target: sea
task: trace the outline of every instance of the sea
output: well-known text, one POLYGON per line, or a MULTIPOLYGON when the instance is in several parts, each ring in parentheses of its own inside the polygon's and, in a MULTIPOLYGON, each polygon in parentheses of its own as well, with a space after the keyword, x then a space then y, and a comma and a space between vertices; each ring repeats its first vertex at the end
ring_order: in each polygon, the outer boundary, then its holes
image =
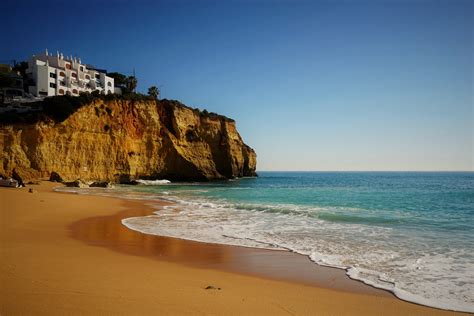
POLYGON ((349 277, 373 286, 390 291, 403 300, 439 308, 459 311, 474 312, 474 172, 260 172, 258 177, 206 183, 173 183, 165 180, 143 181, 137 186, 118 185, 111 189, 73 189, 78 193, 110 195, 118 194, 126 198, 150 200, 161 199, 175 202, 172 206, 159 209, 151 216, 126 218, 121 222, 128 228, 142 233, 172 237, 202 242, 291 251, 307 256, 316 264, 344 269, 349 277))

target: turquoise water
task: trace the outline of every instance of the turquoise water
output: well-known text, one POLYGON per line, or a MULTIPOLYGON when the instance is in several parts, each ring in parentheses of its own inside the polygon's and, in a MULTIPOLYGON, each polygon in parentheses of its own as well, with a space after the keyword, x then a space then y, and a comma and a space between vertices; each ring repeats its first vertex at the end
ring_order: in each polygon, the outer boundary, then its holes
POLYGON ((259 177, 214 183, 196 184, 182 184, 176 183, 116 188, 127 194, 150 198, 163 198, 175 201, 176 205, 146 217, 130 218, 122 221, 127 227, 145 233, 209 242, 255 247, 286 249, 306 255, 316 263, 345 269, 350 277, 393 292, 402 299, 441 308, 474 312, 474 173, 384 172, 260 172, 259 177))

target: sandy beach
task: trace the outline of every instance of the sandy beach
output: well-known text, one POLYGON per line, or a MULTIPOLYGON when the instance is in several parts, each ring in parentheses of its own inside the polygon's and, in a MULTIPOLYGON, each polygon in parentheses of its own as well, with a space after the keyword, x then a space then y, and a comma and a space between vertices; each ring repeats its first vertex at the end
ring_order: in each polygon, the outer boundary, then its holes
POLYGON ((341 270, 318 267, 303 257, 291 253, 198 243, 175 239, 145 235, 128 229, 119 222, 121 218, 149 214, 153 210, 142 202, 53 192, 56 183, 44 182, 21 189, 0 188, 0 315, 126 314, 197 314, 212 315, 233 314, 274 315, 284 314, 297 315, 446 315, 462 314, 430 308, 402 301, 392 295, 347 278, 341 270), (33 193, 27 192, 32 187, 33 193))

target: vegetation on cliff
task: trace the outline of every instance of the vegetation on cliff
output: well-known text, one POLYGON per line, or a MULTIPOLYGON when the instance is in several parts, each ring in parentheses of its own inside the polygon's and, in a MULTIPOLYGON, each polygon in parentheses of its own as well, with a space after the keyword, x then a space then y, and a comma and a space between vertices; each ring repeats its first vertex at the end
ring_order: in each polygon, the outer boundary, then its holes
POLYGON ((106 102, 113 101, 134 101, 138 102, 145 101, 156 101, 158 106, 162 104, 166 106, 166 104, 173 104, 173 106, 178 106, 190 109, 202 116, 209 117, 222 118, 226 120, 233 121, 233 120, 222 115, 204 110, 189 107, 176 100, 157 100, 158 94, 146 95, 138 93, 129 93, 124 95, 110 94, 106 95, 94 92, 92 93, 83 93, 78 96, 71 96, 67 95, 48 97, 41 101, 27 104, 33 111, 18 113, 16 111, 4 112, 0 117, 0 126, 23 124, 33 124, 38 122, 51 120, 57 123, 62 122, 79 109, 84 106, 99 100, 106 102))
POLYGON ((117 100, 144 101, 148 101, 155 100, 151 97, 143 94, 131 93, 124 95, 110 94, 106 95, 96 92, 91 93, 82 93, 78 96, 71 96, 67 95, 48 97, 41 101, 32 103, 24 104, 27 106, 35 110, 19 114, 15 111, 5 112, 0 117, 0 125, 27 124, 31 124, 43 121, 52 120, 56 122, 62 122, 79 109, 84 106, 96 100, 110 101, 117 100))

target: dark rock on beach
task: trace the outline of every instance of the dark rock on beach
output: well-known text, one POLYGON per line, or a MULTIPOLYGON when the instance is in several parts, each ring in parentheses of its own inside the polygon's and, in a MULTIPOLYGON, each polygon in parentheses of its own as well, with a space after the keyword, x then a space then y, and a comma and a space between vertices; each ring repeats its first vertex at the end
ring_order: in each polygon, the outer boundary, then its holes
POLYGON ((86 184, 80 180, 74 180, 76 181, 67 182, 63 183, 68 187, 74 187, 81 188, 86 187, 86 184))
POLYGON ((89 187, 97 187, 106 188, 110 186, 110 183, 108 182, 104 182, 96 181, 98 182, 94 182, 89 185, 89 187))

